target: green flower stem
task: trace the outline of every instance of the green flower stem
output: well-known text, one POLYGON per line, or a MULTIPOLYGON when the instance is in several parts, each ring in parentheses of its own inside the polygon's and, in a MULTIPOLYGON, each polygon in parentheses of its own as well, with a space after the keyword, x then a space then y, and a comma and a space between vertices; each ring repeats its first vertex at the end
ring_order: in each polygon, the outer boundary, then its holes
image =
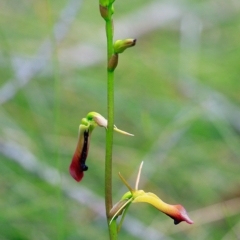
POLYGON ((114 94, 113 90, 114 84, 113 80, 114 82, 113 76, 114 78, 114 72, 109 72, 108 70, 108 91, 107 95, 108 107, 107 106, 108 112, 108 125, 106 137, 106 144, 105 165, 105 199, 106 211, 107 217, 112 207, 112 158, 113 138, 113 134, 114 104, 114 94))
POLYGON ((109 226, 109 232, 110 240, 117 240, 118 234, 117 228, 117 224, 116 220, 113 220, 109 226))
POLYGON ((106 27, 107 43, 107 56, 108 62, 113 54, 113 26, 112 19, 108 19, 110 20, 106 20, 106 27))
MULTIPOLYGON (((109 230, 109 235, 111 240, 117 240, 117 224, 115 220, 109 225, 111 218, 109 214, 112 207, 112 160, 113 138, 114 116, 114 71, 107 70, 107 100, 108 120, 108 124, 106 138, 106 143, 105 166, 105 199, 106 213, 109 230)), ((110 18, 106 20, 106 26, 107 48, 107 66, 110 59, 113 54, 113 32, 112 19, 110 18)), ((107 9, 111 9, 111 4, 107 9)))

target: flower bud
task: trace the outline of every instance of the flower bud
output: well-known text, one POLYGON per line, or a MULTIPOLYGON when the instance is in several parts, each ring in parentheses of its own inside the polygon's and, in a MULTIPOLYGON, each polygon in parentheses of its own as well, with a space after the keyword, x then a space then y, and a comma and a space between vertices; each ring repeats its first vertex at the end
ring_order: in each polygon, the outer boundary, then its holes
POLYGON ((106 20, 106 21, 111 19, 112 14, 113 16, 114 11, 113 2, 116 0, 99 0, 99 8, 101 16, 106 20))
POLYGON ((125 39, 123 40, 118 40, 114 43, 113 47, 114 49, 114 53, 119 54, 117 53, 121 53, 126 49, 135 45, 136 43, 136 39, 125 39))

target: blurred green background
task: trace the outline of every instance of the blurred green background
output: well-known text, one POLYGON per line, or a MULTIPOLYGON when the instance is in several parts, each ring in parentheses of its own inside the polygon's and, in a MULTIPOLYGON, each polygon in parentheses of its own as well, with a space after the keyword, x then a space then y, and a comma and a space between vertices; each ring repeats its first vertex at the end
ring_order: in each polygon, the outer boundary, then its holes
MULTIPOLYGON (((127 191, 116 174, 120 172, 133 186, 140 161, 144 161, 140 188, 155 193, 166 202, 173 204, 182 203, 195 223, 191 226, 183 222, 175 227, 172 220, 149 205, 141 204, 132 205, 118 239, 165 239, 224 240, 240 238, 240 140, 239 136, 240 130, 240 4, 238 0, 171 1, 115 0, 115 39, 128 38, 137 38, 137 45, 121 54, 115 80, 115 123, 119 128, 135 134, 135 138, 114 134, 113 194, 115 203, 127 191)), ((105 134, 104 129, 98 128, 93 132, 87 164, 89 168, 82 182, 76 183, 69 175, 68 168, 77 143, 78 126, 81 119, 92 110, 106 116, 106 49, 104 23, 98 12, 98 1, 68 0, 51 1, 29 0, 1 0, 0 5, 0 148, 1 163, 0 174, 0 240, 38 240, 59 239, 74 240, 107 239, 108 234, 104 212, 104 174, 105 134)))

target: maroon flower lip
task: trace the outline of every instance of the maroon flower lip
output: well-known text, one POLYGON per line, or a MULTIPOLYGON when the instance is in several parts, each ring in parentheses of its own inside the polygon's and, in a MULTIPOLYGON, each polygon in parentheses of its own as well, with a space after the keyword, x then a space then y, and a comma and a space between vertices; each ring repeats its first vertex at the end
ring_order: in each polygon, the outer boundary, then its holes
POLYGON ((89 137, 90 135, 88 130, 85 130, 82 135, 80 128, 79 138, 77 146, 70 166, 69 171, 72 177, 78 182, 80 182, 82 179, 84 175, 84 173, 83 172, 88 170, 88 166, 85 163, 87 158, 89 146, 89 137))

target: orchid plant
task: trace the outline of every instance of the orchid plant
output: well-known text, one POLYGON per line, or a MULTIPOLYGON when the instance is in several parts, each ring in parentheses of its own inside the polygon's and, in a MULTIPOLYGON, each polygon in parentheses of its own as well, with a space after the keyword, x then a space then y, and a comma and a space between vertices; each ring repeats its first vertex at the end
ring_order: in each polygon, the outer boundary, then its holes
POLYGON ((105 204, 109 233, 109 238, 112 240, 116 239, 123 223, 124 218, 130 205, 133 203, 145 202, 150 204, 173 219, 175 224, 179 224, 182 220, 192 225, 193 221, 188 216, 185 208, 181 205, 171 205, 164 202, 156 195, 150 192, 146 192, 142 190, 138 190, 138 188, 143 162, 141 164, 138 173, 134 190, 120 174, 119 172, 119 176, 123 183, 125 184, 129 191, 125 193, 119 201, 113 207, 112 200, 112 157, 113 135, 114 131, 128 136, 132 136, 134 135, 119 129, 114 124, 114 72, 118 64, 119 54, 123 53, 127 48, 133 47, 136 43, 136 39, 129 38, 113 42, 113 21, 112 16, 114 12, 113 4, 115 0, 99 0, 99 5, 100 13, 105 22, 106 26, 107 50, 107 100, 108 120, 106 119, 100 114, 96 112, 89 112, 86 117, 82 119, 79 127, 78 142, 69 169, 71 175, 77 182, 81 181, 84 175, 84 172, 88 170, 88 166, 86 164, 90 142, 90 138, 95 127, 104 127, 106 131, 106 141, 105 164, 105 204), (117 221, 117 217, 122 216, 118 225, 117 221))
POLYGON ((128 208, 129 207, 131 203, 139 203, 143 202, 151 204, 153 206, 173 219, 175 225, 181 223, 179 222, 185 221, 190 224, 194 223, 193 222, 189 217, 185 209, 182 205, 178 204, 179 205, 171 205, 164 202, 156 195, 154 193, 148 192, 147 193, 142 190, 138 190, 138 188, 143 162, 140 165, 136 181, 135 188, 135 189, 132 188, 123 177, 119 172, 119 176, 124 184, 125 184, 129 191, 124 194, 121 199, 118 203, 114 205, 110 212, 110 216, 112 216, 110 223, 111 225, 111 221, 116 218, 123 213, 123 216, 118 227, 118 231, 120 230, 123 220, 128 208))

